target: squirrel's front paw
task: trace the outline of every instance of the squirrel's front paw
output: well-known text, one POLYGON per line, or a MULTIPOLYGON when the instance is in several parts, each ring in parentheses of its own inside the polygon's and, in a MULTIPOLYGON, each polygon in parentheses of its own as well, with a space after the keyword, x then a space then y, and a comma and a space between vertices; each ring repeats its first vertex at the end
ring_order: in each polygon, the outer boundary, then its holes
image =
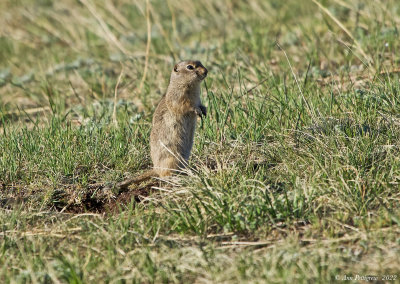
POLYGON ((207 108, 205 106, 201 105, 199 107, 201 111, 201 114, 205 117, 207 114, 207 108))
POLYGON ((207 110, 205 106, 201 105, 197 107, 194 107, 193 111, 197 114, 196 115, 200 117, 201 118, 203 118, 203 116, 205 117, 207 113, 207 110))

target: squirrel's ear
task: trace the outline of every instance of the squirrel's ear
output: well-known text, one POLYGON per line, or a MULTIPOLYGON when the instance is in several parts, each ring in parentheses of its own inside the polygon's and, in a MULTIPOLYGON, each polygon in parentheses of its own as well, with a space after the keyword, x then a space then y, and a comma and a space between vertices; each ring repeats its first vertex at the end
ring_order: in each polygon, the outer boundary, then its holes
POLYGON ((178 72, 178 65, 177 63, 174 67, 174 72, 178 72))

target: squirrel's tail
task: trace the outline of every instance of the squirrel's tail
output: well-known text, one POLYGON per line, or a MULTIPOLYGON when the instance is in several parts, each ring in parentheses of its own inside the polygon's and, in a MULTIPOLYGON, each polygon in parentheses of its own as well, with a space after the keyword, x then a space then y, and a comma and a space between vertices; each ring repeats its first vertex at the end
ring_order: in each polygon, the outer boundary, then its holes
POLYGON ((148 171, 137 177, 127 179, 123 181, 116 184, 116 187, 120 189, 125 189, 131 185, 132 184, 137 184, 149 179, 152 177, 156 177, 159 175, 153 170, 148 170, 148 171))
POLYGON ((97 183, 88 185, 89 190, 90 189, 107 188, 109 188, 125 189, 127 188, 132 184, 137 184, 149 179, 152 177, 157 177, 159 176, 156 171, 153 170, 149 170, 137 177, 127 179, 123 181, 116 184, 112 185, 108 183, 97 183))

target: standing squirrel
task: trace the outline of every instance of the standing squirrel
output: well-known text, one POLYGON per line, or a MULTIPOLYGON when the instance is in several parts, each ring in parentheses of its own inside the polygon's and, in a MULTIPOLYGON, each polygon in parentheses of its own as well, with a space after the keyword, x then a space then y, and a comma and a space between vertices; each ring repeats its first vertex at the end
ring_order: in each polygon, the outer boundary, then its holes
POLYGON ((199 61, 183 61, 175 65, 170 77, 170 81, 166 93, 161 99, 154 113, 152 123, 152 128, 150 138, 150 145, 151 157, 154 167, 140 176, 135 178, 128 179, 117 184, 116 187, 121 189, 126 188, 131 184, 141 182, 155 176, 162 177, 168 176, 185 167, 189 159, 193 144, 195 128, 196 128, 197 116, 201 117, 206 116, 206 107, 202 105, 200 98, 200 83, 206 78, 208 71, 199 61))

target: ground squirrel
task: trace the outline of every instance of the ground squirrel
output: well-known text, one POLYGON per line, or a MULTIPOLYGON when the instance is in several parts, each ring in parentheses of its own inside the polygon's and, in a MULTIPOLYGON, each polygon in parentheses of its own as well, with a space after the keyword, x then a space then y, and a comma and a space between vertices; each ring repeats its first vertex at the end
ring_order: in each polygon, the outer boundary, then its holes
POLYGON ((152 123, 152 128, 150 138, 151 157, 153 164, 153 169, 146 172, 141 176, 123 181, 116 185, 119 188, 126 188, 131 184, 141 182, 153 176, 164 177, 170 175, 184 167, 188 160, 192 149, 197 118, 197 115, 201 117, 206 115, 206 107, 201 104, 200 95, 200 83, 204 80, 207 75, 207 69, 202 65, 200 61, 183 61, 175 65, 170 77, 170 81, 166 93, 161 99, 154 113, 152 123))

